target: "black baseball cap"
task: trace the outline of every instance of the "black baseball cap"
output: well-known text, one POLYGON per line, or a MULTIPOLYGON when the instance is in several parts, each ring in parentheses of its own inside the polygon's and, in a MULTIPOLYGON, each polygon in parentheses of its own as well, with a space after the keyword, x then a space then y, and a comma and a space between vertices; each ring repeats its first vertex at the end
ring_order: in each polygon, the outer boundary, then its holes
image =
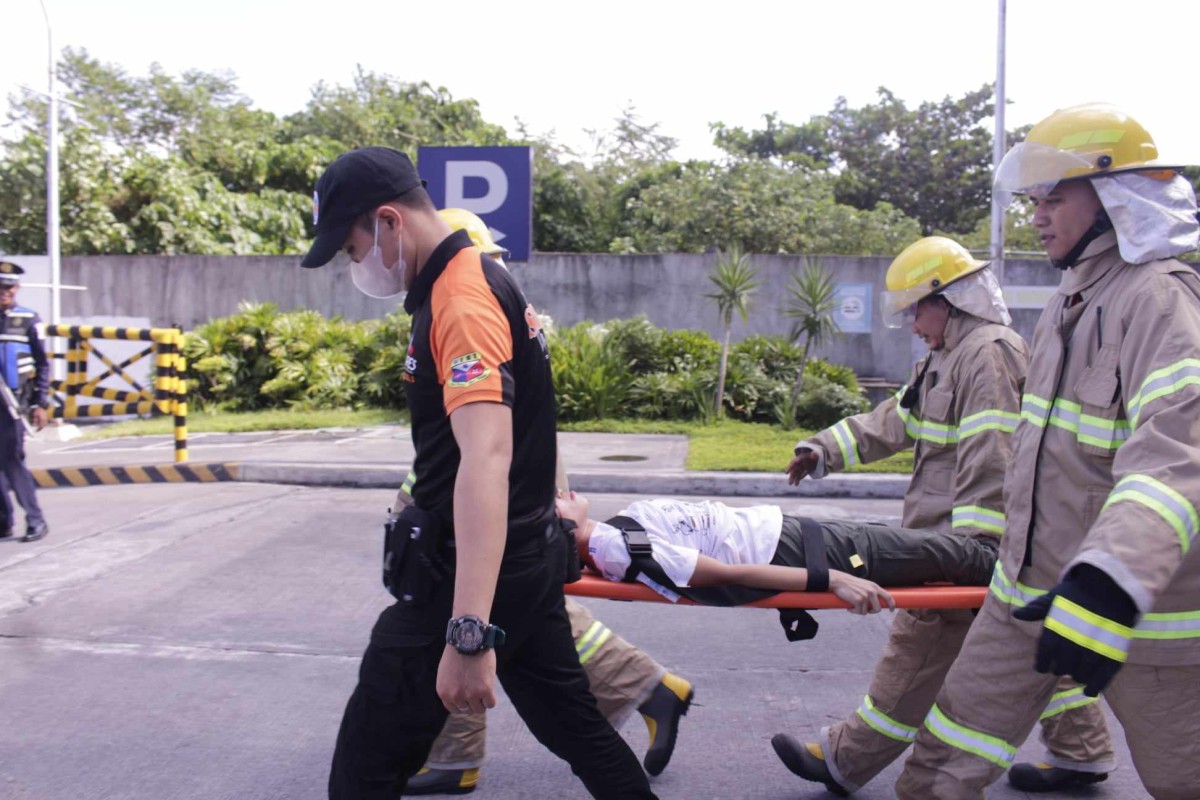
POLYGON ((307 268, 319 267, 329 262, 343 246, 354 222, 358 216, 425 184, 407 155, 391 148, 375 146, 353 150, 341 155, 326 169, 317 182, 313 198, 313 216, 317 236, 300 265, 307 268))
POLYGON ((20 266, 12 262, 0 260, 0 285, 18 285, 20 282, 20 276, 24 274, 25 270, 20 266))

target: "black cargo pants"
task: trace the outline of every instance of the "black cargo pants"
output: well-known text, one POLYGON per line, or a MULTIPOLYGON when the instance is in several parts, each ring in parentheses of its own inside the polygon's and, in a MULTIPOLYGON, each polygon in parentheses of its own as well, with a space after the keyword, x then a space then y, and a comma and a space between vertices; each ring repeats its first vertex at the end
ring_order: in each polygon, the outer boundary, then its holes
MULTIPOLYGON (((503 557, 490 621, 507 631, 507 642, 497 649, 497 677, 515 708, 539 742, 569 764, 594 798, 656 800, 635 755, 599 712, 578 658, 565 609, 562 585, 565 545, 555 526, 545 539, 533 542, 503 557)), ((381 612, 362 660, 358 684, 347 705, 335 748, 329 783, 330 800, 394 800, 407 780, 421 768, 448 715, 436 693, 437 670, 444 650, 446 624, 451 614, 454 580, 446 580, 429 606, 416 610, 396 604, 381 612)))
MULTIPOLYGON (((985 586, 990 583, 997 555, 998 539, 988 536, 971 536, 920 529, 912 529, 869 523, 818 520, 824 538, 828 567, 871 580, 884 587, 918 586, 928 583, 947 582, 956 584, 985 586), (852 559, 856 554, 861 564, 852 559)), ((799 518, 784 514, 781 537, 772 564, 796 567, 806 566, 799 518)))

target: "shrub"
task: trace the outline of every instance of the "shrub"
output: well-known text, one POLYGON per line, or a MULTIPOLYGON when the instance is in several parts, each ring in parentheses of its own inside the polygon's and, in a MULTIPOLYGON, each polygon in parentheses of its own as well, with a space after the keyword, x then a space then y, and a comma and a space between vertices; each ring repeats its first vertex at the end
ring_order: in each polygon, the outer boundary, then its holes
POLYGON ((664 332, 661 344, 662 357, 667 361, 667 371, 674 372, 689 370, 716 370, 720 355, 720 346, 713 338, 703 331, 683 329, 664 332))
MULTIPOLYGON (((232 410, 255 410, 272 407, 339 408, 366 406, 403 409, 405 360, 411 327, 410 318, 399 308, 383 320, 351 322, 305 310, 281 313, 274 304, 243 304, 235 315, 208 322, 186 335, 184 349, 189 362, 189 400, 196 406, 214 405, 232 410)), ((588 322, 548 333, 560 420, 571 421, 627 416, 685 421, 710 418, 714 412, 720 345, 705 333, 693 330, 663 331, 642 317, 598 325, 588 322)), ((823 427, 865 408, 852 369, 814 359, 807 364, 805 390, 794 402, 788 397, 802 350, 780 337, 752 336, 732 348, 722 406, 734 419, 823 427)))
POLYGON ((858 383, 856 373, 848 366, 828 362, 821 359, 811 359, 805 366, 805 375, 819 378, 843 387, 852 393, 857 395, 861 391, 858 383))
POLYGON ((252 410, 268 407, 272 401, 260 393, 261 386, 276 375, 266 344, 272 325, 279 316, 278 307, 272 303, 252 304, 243 302, 235 315, 210 321, 185 336, 184 351, 194 378, 189 381, 190 400, 201 406, 214 404, 234 410, 252 410))
POLYGON ((771 379, 760 363, 743 353, 735 353, 728 366, 728 370, 725 395, 723 399, 727 412, 733 417, 747 421, 770 421, 769 409, 762 406, 762 401, 780 381, 771 379))
POLYGON ((404 383, 405 364, 411 331, 411 317, 401 309, 397 309, 375 326, 372 338, 368 345, 371 358, 362 382, 364 397, 370 405, 386 408, 400 409, 406 406, 404 383))
POLYGON ((864 412, 870 406, 865 398, 841 385, 820 380, 814 380, 811 386, 806 384, 798 399, 796 410, 796 420, 803 427, 815 429, 823 429, 846 417, 864 412))
POLYGON ((629 392, 633 378, 620 352, 606 346, 606 331, 601 327, 585 321, 557 333, 549 339, 553 381, 557 393, 559 418, 565 421, 584 419, 617 417, 625 413, 630 399, 629 392))
POLYGON ((712 370, 704 371, 660 372, 637 377, 629 389, 630 412, 637 417, 652 419, 684 420, 709 419, 713 413, 713 400, 716 384, 716 375, 712 370))
POLYGON ((274 405, 290 406, 310 410, 320 408, 349 408, 361 406, 364 402, 359 390, 360 379, 366 373, 371 355, 369 344, 374 323, 349 323, 338 317, 328 320, 314 310, 300 310, 279 315, 271 324, 266 345, 275 375, 261 385, 260 392, 274 401, 274 405))
POLYGON ((664 330, 655 326, 643 315, 631 319, 610 321, 604 325, 607 331, 606 346, 620 353, 623 359, 629 366, 630 371, 639 375, 665 371, 669 365, 669 360, 663 351, 664 330))
POLYGON ((743 356, 761 365, 766 375, 771 379, 793 381, 803 357, 803 349, 781 336, 752 335, 748 337, 733 347, 734 356, 743 356))
POLYGON ((399 371, 394 368, 396 344, 402 355, 407 343, 407 318, 401 323, 398 313, 383 321, 348 322, 340 318, 326 319, 311 309, 280 313, 274 304, 242 304, 237 314, 203 324, 185 338, 184 351, 190 363, 189 390, 191 401, 201 406, 213 405, 233 410, 254 410, 271 407, 324 408, 350 408, 370 404, 395 406, 402 394, 403 355, 399 357, 399 371))

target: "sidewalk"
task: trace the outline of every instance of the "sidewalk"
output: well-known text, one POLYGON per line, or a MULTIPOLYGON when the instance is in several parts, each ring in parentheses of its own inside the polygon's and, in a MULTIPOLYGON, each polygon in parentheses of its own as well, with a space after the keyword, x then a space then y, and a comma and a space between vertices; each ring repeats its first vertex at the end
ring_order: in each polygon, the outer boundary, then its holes
MULTIPOLYGON (((370 427, 248 433, 200 433, 189 435, 186 477, 178 477, 168 470, 147 472, 130 467, 172 465, 175 452, 171 436, 151 436, 64 442, 29 440, 26 459, 43 486, 124 482, 228 479, 253 482, 364 488, 399 488, 410 468, 413 451, 408 427, 397 425, 370 427), (119 475, 119 479, 97 479, 96 468, 105 476, 119 475)), ((559 441, 573 489, 594 493, 635 493, 663 495, 738 496, 775 496, 785 491, 796 496, 901 499, 909 483, 908 475, 836 475, 788 489, 782 468, 789 446, 781 442, 781 470, 777 473, 731 472, 690 472, 686 470, 687 436, 595 433, 559 433, 559 441)))

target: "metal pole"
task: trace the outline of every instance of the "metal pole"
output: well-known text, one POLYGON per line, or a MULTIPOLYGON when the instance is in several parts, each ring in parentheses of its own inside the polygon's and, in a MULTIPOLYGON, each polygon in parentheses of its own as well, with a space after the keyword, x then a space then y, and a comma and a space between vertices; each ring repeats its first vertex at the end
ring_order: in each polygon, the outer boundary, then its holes
MULTIPOLYGON (((1006 11, 1006 0, 998 0, 997 51, 994 146, 993 151, 993 170, 997 169, 1006 151, 1005 106, 1006 102, 1005 85, 1006 11)), ((1004 277, 1005 209, 1000 206, 993 193, 991 208, 991 263, 997 280, 1003 287, 1004 277)))
POLYGON ((45 0, 39 0, 46 24, 48 48, 48 116, 46 189, 46 220, 47 254, 50 260, 51 308, 51 323, 61 322, 61 272, 59 216, 58 133, 58 113, 56 67, 56 54, 54 49, 51 23, 45 0))

